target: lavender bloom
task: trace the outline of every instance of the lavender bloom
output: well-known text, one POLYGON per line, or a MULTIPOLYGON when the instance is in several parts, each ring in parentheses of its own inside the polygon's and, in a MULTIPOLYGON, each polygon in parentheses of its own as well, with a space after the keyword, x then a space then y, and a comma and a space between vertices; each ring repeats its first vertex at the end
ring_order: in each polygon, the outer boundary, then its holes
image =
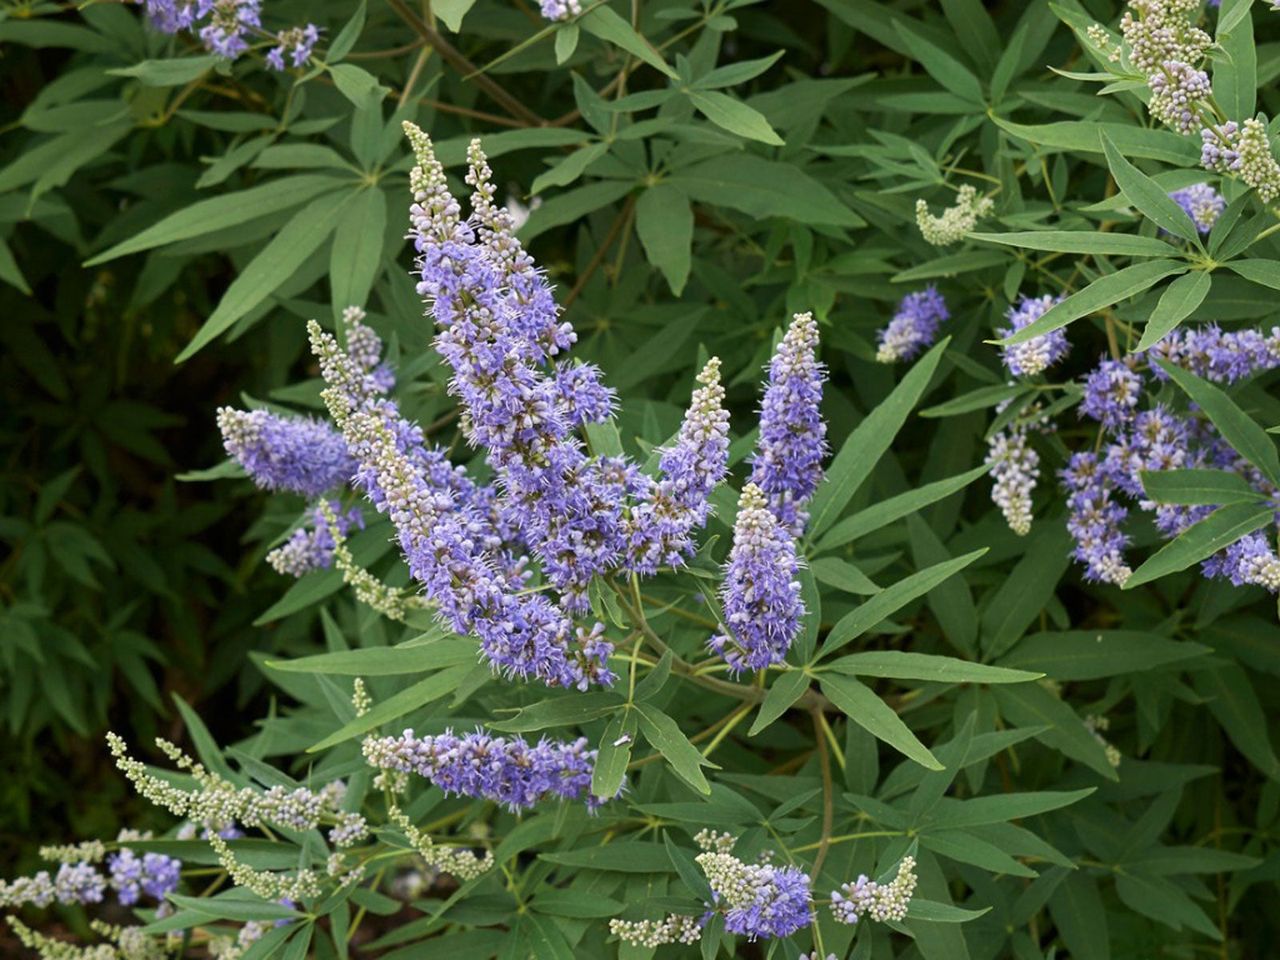
POLYGON ((579 800, 595 806, 600 802, 589 793, 596 755, 584 737, 572 742, 556 742, 543 738, 535 744, 518 737, 493 737, 480 730, 459 737, 449 731, 437 736, 415 737, 412 730, 405 730, 400 737, 367 738, 362 748, 369 764, 382 769, 419 774, 446 793, 490 800, 514 812, 527 809, 550 797, 579 800))
MULTIPOLYGON (((1222 383, 1232 383, 1280 366, 1280 327, 1273 328, 1268 335, 1252 328, 1224 333, 1215 324, 1196 328, 1181 328, 1168 335, 1152 348, 1154 354, 1203 378, 1222 383)), ((1162 370, 1153 366, 1152 373, 1162 380, 1166 376, 1162 370)))
POLYGON ((950 316, 944 299, 937 291, 935 286, 931 285, 922 291, 905 296, 889 324, 880 331, 876 360, 885 363, 911 359, 936 340, 940 324, 948 320, 950 316))
POLYGON ((1280 592, 1280 559, 1263 534, 1255 533, 1246 536, 1211 558, 1212 564, 1206 562, 1206 574, 1213 576, 1225 576, 1234 586, 1255 585, 1260 586, 1272 593, 1280 592))
POLYGON ((805 612, 796 575, 801 562, 797 556, 795 544, 769 509, 763 492, 755 484, 747 483, 740 498, 733 543, 722 588, 722 596, 726 625, 730 633, 713 636, 707 645, 713 652, 722 657, 735 673, 747 669, 758 670, 782 662, 799 629, 805 612))
MULTIPOLYGON (((1019 344, 1004 347, 1002 358, 1005 365, 1014 376, 1025 377, 1039 374, 1065 356, 1070 347, 1064 330, 1057 329, 1019 344)), ((1063 298, 1045 295, 1038 298, 1022 296, 1016 305, 1011 306, 1007 314, 1010 326, 1000 330, 1001 337, 1009 337, 1033 323, 1063 298)))
POLYGON ((649 488, 642 502, 633 508, 629 521, 630 567, 642 573, 652 575, 660 565, 679 566, 693 553, 692 531, 704 525, 710 512, 709 495, 728 472, 728 413, 723 409, 724 389, 720 382, 720 361, 713 357, 696 379, 701 386, 695 390, 675 443, 663 452, 660 459, 660 479, 649 488))
POLYGON ((578 15, 582 12, 581 0, 539 0, 541 12, 545 19, 552 21, 562 21, 578 15))
POLYGON ((1076 542, 1075 557, 1086 567, 1085 578, 1122 586, 1132 571, 1124 562, 1123 551, 1129 540, 1119 527, 1127 515, 1127 510, 1112 500, 1112 486, 1100 468, 1097 456, 1091 453, 1078 453, 1072 456, 1062 475, 1064 486, 1068 492, 1068 529, 1076 542))
POLYGON ((173 34, 190 28, 207 13, 211 0, 145 0, 145 10, 150 21, 156 29, 168 34, 173 34))
POLYGON ((1201 234, 1208 234, 1226 206, 1226 202, 1220 193, 1207 183, 1198 183, 1168 194, 1186 213, 1201 234))
POLYGON ((353 476, 355 466, 341 437, 328 424, 308 418, 279 416, 264 410, 242 411, 224 406, 217 411, 217 419, 227 453, 245 469, 259 486, 272 490, 284 490, 312 497, 341 485, 353 476))
POLYGON ((769 380, 761 407, 758 452, 753 456, 751 482, 763 489, 779 522, 795 536, 802 534, 808 515, 803 508, 816 489, 823 475, 821 464, 827 450, 825 441, 826 427, 820 412, 824 368, 815 355, 818 339, 817 326, 810 313, 798 314, 777 348, 769 368, 769 380))
POLYGON ((108 857, 107 862, 111 874, 110 883, 117 892, 119 901, 126 906, 135 904, 143 894, 160 901, 178 887, 182 861, 158 853, 148 852, 140 858, 130 849, 124 848, 108 857))
POLYGON ((508 505, 505 514, 536 553, 545 574, 560 591, 566 607, 575 613, 587 609, 586 588, 592 577, 617 565, 626 546, 623 499, 638 488, 639 479, 615 464, 591 463, 574 431, 585 408, 598 417, 611 403, 598 385, 585 387, 596 375, 593 367, 574 371, 568 417, 562 387, 565 377, 547 376, 537 365, 572 342, 572 332, 558 322, 555 304, 538 274, 509 231, 509 216, 493 207, 489 170, 476 143, 470 150, 473 218, 462 221, 458 204, 450 195, 428 137, 412 125, 405 126, 419 163, 410 177, 416 200, 410 210, 421 278, 419 293, 428 298, 440 332, 434 344, 454 372, 449 388, 464 405, 463 431, 473 444, 487 448, 489 461, 498 472, 508 505))
POLYGON ((1132 417, 1143 387, 1143 378, 1125 361, 1102 360, 1086 380, 1081 408, 1081 413, 1098 421, 1105 427, 1111 429, 1117 428, 1128 422, 1132 417))
POLYGON ((224 58, 233 59, 248 49, 247 34, 251 28, 261 28, 261 0, 212 0, 209 10, 209 22, 199 30, 199 35, 206 48, 224 58))
POLYGON ((0 880, 0 907, 15 908, 31 905, 40 908, 44 908, 53 902, 57 894, 53 880, 45 869, 29 877, 19 877, 11 881, 0 880))
MULTIPOLYGON (((332 565, 335 540, 321 509, 317 507, 311 512, 310 521, 311 526, 296 530, 284 544, 269 553, 266 558, 269 565, 282 575, 299 577, 314 570, 327 569, 332 565)), ((364 529, 363 516, 358 507, 353 507, 348 511, 342 511, 339 501, 331 500, 329 506, 335 517, 339 534, 345 537, 352 528, 364 529)))
POLYGON ((787 937, 812 922, 810 878, 796 866, 781 867, 766 863, 746 864, 723 848, 709 849, 695 858, 708 879, 717 906, 724 909, 725 927, 728 932, 747 936, 750 940, 787 937))
POLYGON ((304 66, 310 59, 314 48, 319 39, 319 29, 314 23, 309 23, 304 27, 295 27, 279 32, 276 37, 277 45, 266 54, 266 62, 271 69, 281 71, 285 69, 285 55, 289 56, 291 65, 295 68, 304 66))
POLYGON ((392 519, 411 575, 422 584, 444 620, 458 633, 474 632, 488 661, 511 676, 536 677, 551 685, 585 687, 592 683, 608 684, 614 678, 605 664, 612 647, 597 631, 576 631, 564 613, 542 594, 520 593, 523 585, 490 549, 492 525, 472 504, 432 485, 414 460, 404 452, 397 438, 409 427, 388 401, 369 401, 361 394, 362 371, 314 321, 309 326, 313 349, 320 360, 322 374, 330 386, 322 394, 371 488, 371 500, 392 519))
POLYGON ((102 901, 107 882, 105 877, 92 865, 85 862, 72 865, 64 863, 60 867, 54 880, 54 891, 57 901, 63 904, 96 904, 102 901))

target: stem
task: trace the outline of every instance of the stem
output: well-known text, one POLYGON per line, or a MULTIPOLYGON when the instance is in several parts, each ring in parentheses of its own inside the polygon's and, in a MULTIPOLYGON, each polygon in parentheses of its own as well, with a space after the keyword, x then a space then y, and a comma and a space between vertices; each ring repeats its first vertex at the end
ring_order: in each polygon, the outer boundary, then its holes
POLYGON ((586 284, 603 262, 608 251, 623 228, 629 221, 635 206, 635 194, 629 196, 625 205, 615 218, 605 238, 580 276, 563 301, 562 308, 567 311, 581 293, 586 284))
POLYGON ((825 723, 821 710, 815 708, 811 711, 818 748, 818 753, 823 783, 823 813, 821 837, 810 875, 812 882, 816 883, 830 846, 834 815, 834 789, 830 758, 824 729, 825 723))
POLYGON ((486 75, 478 72, 479 68, 401 0, 387 0, 389 5, 427 44, 438 52, 443 59, 461 73, 472 78, 485 93, 512 116, 528 126, 542 127, 548 122, 531 111, 499 84, 486 75))

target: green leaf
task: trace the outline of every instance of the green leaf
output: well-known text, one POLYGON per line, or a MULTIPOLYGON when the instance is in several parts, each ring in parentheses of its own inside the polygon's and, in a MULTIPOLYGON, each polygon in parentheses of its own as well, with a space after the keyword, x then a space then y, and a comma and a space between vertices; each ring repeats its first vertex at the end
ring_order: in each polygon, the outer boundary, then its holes
POLYGON ((640 193, 636 205, 635 228, 649 262, 662 272, 673 294, 680 296, 690 274, 694 218, 689 199, 683 192, 667 183, 660 183, 640 193))
POLYGON ((718 126, 734 134, 770 145, 781 146, 784 142, 773 129, 763 115, 751 107, 724 93, 708 90, 689 90, 688 97, 695 108, 718 126))
POLYGON ((1224 391, 1189 371, 1161 360, 1156 361, 1204 412, 1229 444, 1265 475, 1273 484, 1280 485, 1280 459, 1274 443, 1265 430, 1239 408, 1224 391))
POLYGON ((108 75, 127 77, 137 79, 142 86, 163 88, 183 85, 194 81, 216 66, 223 58, 213 55, 184 57, 155 60, 146 60, 129 67, 109 69, 105 71, 108 75))
POLYGON ((627 907, 623 901, 577 889, 569 890, 550 890, 539 894, 530 902, 530 909, 555 916, 584 919, 607 918, 621 913, 627 907))
POLYGON ((1165 258, 1131 265, 1114 273, 1103 276, 1052 307, 1036 320, 1012 335, 995 342, 1001 345, 1014 345, 1063 327, 1077 319, 1092 314, 1142 292, 1168 276, 1186 272, 1187 264, 1165 258))
POLYGON ((254 219, 304 204, 322 194, 337 189, 343 182, 331 176, 309 174, 279 179, 253 188, 194 203, 174 213, 148 228, 86 261, 84 266, 93 266, 121 256, 204 235, 246 223, 254 219))
POLYGON ((928 484, 879 502, 839 522, 829 529, 815 547, 815 552, 825 552, 864 536, 961 490, 988 472, 989 467, 984 465, 961 474, 928 484))
POLYGON ((816 580, 840 590, 850 593, 867 596, 878 593, 882 589, 854 565, 841 559, 828 557, 819 559, 810 563, 810 568, 816 580))
POLYGON ((596 797, 613 798, 622 786, 631 756, 637 727, 636 713, 628 709, 614 715, 606 726, 598 745, 596 762, 593 770, 591 790, 596 797))
POLYGON ((367 12, 367 0, 361 0, 350 18, 335 37, 325 54, 325 61, 329 64, 336 64, 346 57, 358 40, 364 28, 367 12))
POLYGON ((853 431, 843 444, 827 471, 811 502, 809 528, 811 537, 816 537, 831 525, 873 470, 879 459, 888 448, 913 408, 927 389, 934 373, 949 343, 949 338, 944 338, 919 360, 887 397, 878 404, 853 431))
POLYGON ((1096 788, 1091 787, 1072 791, 1046 791, 1019 793, 1007 793, 964 800, 945 800, 935 811, 932 827, 951 829, 997 823, 1039 815, 1074 804, 1094 793, 1096 788))
POLYGON ((907 918, 911 920, 938 923, 965 923, 979 918, 990 912, 992 908, 988 907, 978 910, 972 910, 913 896, 908 905, 907 918))
POLYGON ((475 0, 433 0, 431 11, 444 22, 450 31, 458 34, 461 30, 463 18, 475 4, 475 0))
POLYGON ((908 27, 906 20, 897 20, 894 25, 899 36, 917 62, 946 90, 980 107, 984 102, 980 81, 962 64, 941 48, 930 42, 918 33, 908 27))
POLYGON ((1107 919, 1107 911, 1094 878, 1083 871, 1077 871, 1068 874, 1057 887, 1048 903, 1051 916, 1072 958, 1079 960, 1110 960, 1110 941, 1107 919))
POLYGON ((809 676, 800 670, 790 670, 783 673, 774 679, 767 692, 754 721, 748 732, 748 736, 753 736, 766 728, 780 717, 802 696, 809 686, 809 676))
POLYGON ((392 647, 376 647, 332 652, 283 661, 266 661, 269 668, 289 672, 362 677, 403 675, 474 663, 478 655, 477 645, 471 638, 445 634, 425 643, 410 642, 392 647))
POLYGON ((300 919, 303 915, 298 911, 280 904, 259 899, 247 899, 242 891, 230 891, 226 894, 214 897, 193 897, 170 893, 167 898, 178 906, 212 918, 239 921, 266 921, 300 919))
POLYGON ((1081 681, 1156 670, 1167 665, 1202 656, 1210 652, 1208 647, 1188 641, 1174 641, 1149 633, 1125 630, 1039 632, 1024 638, 999 661, 1001 665, 1040 671, 1057 681, 1081 681))
POLYGON ((1086 764, 1096 772, 1110 780, 1118 780, 1118 775, 1108 760, 1104 748, 1071 707, 1064 703, 1039 683, 995 686, 991 692, 997 702, 1001 715, 1013 725, 1044 728, 1035 736, 1038 740, 1074 759, 1086 764))
POLYGON ((553 698, 522 708, 512 718, 488 723, 494 729, 506 732, 522 733, 586 722, 614 711, 624 703, 620 694, 601 690, 553 698))
POLYGON ((1280 261, 1261 259, 1232 260, 1225 264, 1231 270, 1248 280, 1273 289, 1280 289, 1280 261))
POLYGON ((469 675, 472 669, 471 663, 449 668, 424 679, 373 706, 367 713, 351 721, 332 734, 307 749, 307 753, 315 753, 330 748, 399 718, 433 701, 452 693, 463 679, 469 675))
POLYGON ((1025 392, 1026 388, 1021 385, 1010 385, 1000 384, 991 386, 978 388, 952 400, 921 410, 918 415, 925 418, 937 418, 954 416, 976 410, 989 408, 1016 397, 1025 392))
POLYGON ((32 291, 14 257, 11 248, 4 238, 0 237, 0 279, 10 284, 26 295, 31 295, 32 291))
POLYGON ((991 684, 1020 683, 1039 679, 1043 674, 961 660, 947 656, 890 650, 861 652, 845 656, 829 664, 827 669, 850 675, 946 683, 970 683, 991 684))
POLYGON ((1071 563, 1071 540, 1064 521, 1058 517, 1038 524, 1030 535, 1025 555, 1002 581, 983 614, 981 622, 982 648, 987 659, 997 658, 1013 645, 1054 597, 1057 585, 1071 563))
POLYGON ((869 688, 854 678, 828 674, 821 679, 822 691, 848 718, 876 737, 916 762, 931 770, 941 770, 945 768, 886 703, 869 688))
POLYGON ((900 283, 940 277, 951 277, 964 273, 1006 264, 1008 260, 1008 256, 998 251, 976 250, 948 255, 930 260, 894 274, 890 279, 892 283, 900 283))
POLYGON ((1239 666, 1228 664, 1216 668, 1198 671, 1194 675, 1194 684, 1198 692, 1207 700, 1210 711, 1236 747, 1265 775, 1272 779, 1280 779, 1280 761, 1275 754, 1268 731, 1268 718, 1245 671, 1239 666))
POLYGON ((863 225, 864 221, 844 204, 822 184, 794 165, 745 154, 722 154, 709 160, 676 170, 667 182, 683 191, 694 200, 734 209, 755 217, 778 217, 814 224, 850 227, 863 225))
POLYGON ((554 46, 557 66, 562 65, 567 62, 576 50, 580 36, 580 29, 575 23, 566 23, 559 27, 555 33, 554 46))
POLYGON ((358 109, 365 107, 371 97, 381 88, 376 78, 371 73, 353 64, 344 63, 330 67, 329 72, 337 89, 358 109))
POLYGON ((530 186, 530 193, 537 195, 545 191, 548 186, 565 186, 579 179, 588 167, 608 151, 607 143, 597 142, 583 147, 568 155, 552 168, 540 174, 530 186))
POLYGON ((1107 135, 1103 131, 1099 136, 1113 177, 1128 201, 1148 219, 1167 232, 1199 246, 1201 241, 1195 224, 1183 209, 1169 197, 1168 192, 1140 171, 1124 157, 1107 135))
MULTIPOLYGON (((1002 233, 969 233, 967 238, 1033 250, 1096 255, 1119 255, 1143 257, 1175 257, 1181 252, 1163 240, 1135 235, 1086 231, 1045 230, 1002 233)), ((1178 208, 1185 220, 1186 215, 1178 208)))
POLYGON ((1161 340, 1199 307, 1209 293, 1212 283, 1210 273, 1203 271, 1194 271, 1175 278, 1164 290, 1144 329, 1135 352, 1143 352, 1161 340))
POLYGON ((1270 523, 1273 515, 1272 507, 1260 507, 1255 504, 1235 504, 1222 507, 1190 527, 1166 544, 1133 572, 1123 585, 1123 589, 1128 590, 1159 578, 1185 569, 1270 523))
POLYGON ((824 641, 820 657, 826 658, 882 621, 902 607, 926 593, 935 586, 953 575, 987 552, 987 547, 953 559, 936 564, 909 576, 880 591, 836 623, 824 641))
POLYGON ((677 73, 667 64, 658 51, 625 20, 610 7, 601 4, 594 7, 576 20, 580 27, 593 35, 614 45, 656 68, 673 80, 679 80, 677 73))
POLYGON ((529 218, 518 233, 522 241, 527 242, 549 229, 572 222, 625 196, 634 188, 634 184, 626 181, 606 180, 584 185, 550 198, 531 213, 529 218))
POLYGON ((1102 134, 1106 136, 1124 156, 1153 159, 1183 167, 1197 167, 1200 159, 1200 142, 1167 130, 1137 127, 1128 124, 1091 121, 1062 121, 1037 125, 1025 125, 993 115, 993 122, 1011 135, 1054 151, 1103 153, 1102 134))
POLYGON ((1249 15, 1253 0, 1222 0, 1216 37, 1221 55, 1213 57, 1213 95, 1228 117, 1248 118, 1255 114, 1256 102, 1258 53, 1254 37, 1252 19, 1249 15))
POLYGON ((341 193, 327 195, 309 204, 293 216, 232 282, 216 308, 175 362, 184 362, 263 302, 301 266, 328 239, 354 195, 341 193))
POLYGON ((1181 469, 1177 470, 1141 471, 1141 477, 1144 490, 1148 497, 1160 503, 1192 505, 1218 505, 1261 502, 1262 496, 1240 474, 1223 470, 1205 469, 1181 469))
POLYGON ((700 793, 708 796, 712 790, 701 770, 702 765, 712 766, 681 731, 673 719, 651 704, 642 703, 636 705, 640 730, 648 741, 662 754, 679 777, 700 793))
POLYGON ((349 306, 365 306, 381 267, 388 212, 386 195, 378 188, 369 188, 358 192, 342 213, 337 223, 331 248, 329 276, 335 319, 349 306))
POLYGON ((636 873, 671 873, 674 869, 663 844, 639 841, 614 840, 606 845, 565 852, 540 854, 540 859, 557 865, 611 872, 636 873))

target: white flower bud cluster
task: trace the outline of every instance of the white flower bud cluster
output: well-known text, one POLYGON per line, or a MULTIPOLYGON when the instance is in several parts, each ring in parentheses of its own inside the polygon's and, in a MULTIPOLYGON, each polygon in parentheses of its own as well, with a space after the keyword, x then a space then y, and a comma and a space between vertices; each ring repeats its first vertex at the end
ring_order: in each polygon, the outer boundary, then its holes
POLYGON ((991 499, 1000 509, 1010 529, 1020 537, 1029 533, 1032 523, 1032 497, 1039 475, 1039 454, 1029 445, 1027 426, 1018 424, 1012 424, 991 437, 985 462, 991 469, 994 482, 991 499))
POLYGON ((158 738, 157 745, 179 769, 187 771, 198 784, 194 790, 181 789, 149 773, 144 764, 130 757, 123 739, 110 732, 106 738, 117 765, 142 797, 178 816, 198 822, 221 824, 238 823, 251 827, 271 823, 297 830, 317 828, 322 819, 337 824, 330 837, 334 843, 343 846, 356 842, 368 833, 367 825, 361 815, 336 809, 335 792, 315 792, 302 787, 291 790, 278 785, 262 792, 250 787, 238 788, 206 769, 168 741, 158 738))
POLYGON ((730 853, 736 842, 736 837, 727 832, 720 833, 705 827, 697 833, 693 839, 700 849, 710 852, 730 853))
POLYGON ((994 201, 989 197, 978 197, 976 188, 967 184, 959 188, 955 204, 945 210, 940 217, 930 214, 927 202, 923 199, 916 200, 916 220, 922 236, 930 245, 943 246, 957 243, 973 230, 978 220, 990 214, 994 208, 994 201))
POLYGON ((321 500, 318 509, 326 524, 334 545, 332 552, 334 566, 343 574, 344 584, 352 588, 357 600, 391 620, 402 622, 410 610, 426 608, 429 604, 423 596, 388 586, 356 562, 346 544, 347 540, 328 501, 321 500))
POLYGON ((273 901, 287 899, 295 902, 319 896, 322 888, 319 876, 309 869, 290 874, 256 870, 237 860, 227 841, 217 834, 212 834, 208 841, 235 885, 242 887, 266 900, 273 901))
POLYGON ((362 717, 368 713, 372 705, 372 699, 366 688, 362 678, 356 677, 353 682, 353 687, 352 704, 357 717, 362 717))
POLYGON ((123 955, 111 944, 98 944, 90 946, 82 946, 48 937, 29 928, 14 916, 5 917, 16 937, 24 946, 36 953, 41 960, 116 960, 123 955))
POLYGON ((685 915, 671 914, 661 920, 649 920, 631 921, 615 918, 610 921, 610 932, 624 942, 633 945, 648 948, 677 943, 684 944, 692 944, 701 938, 702 927, 699 918, 685 915))
POLYGON ((1273 154, 1265 121, 1255 118, 1249 118, 1242 123, 1238 145, 1239 161, 1235 171, 1245 183, 1257 190, 1260 197, 1267 204, 1280 197, 1280 165, 1273 154))
POLYGON ((1130 0, 1129 7, 1120 23, 1120 29, 1128 48, 1128 59, 1137 68, 1149 74, 1155 73, 1165 61, 1175 60, 1188 64, 1196 64, 1201 61, 1212 44, 1212 38, 1195 24, 1201 5, 1199 0, 1130 0))
POLYGON ((447 873, 464 882, 477 878, 495 866, 492 851, 486 850, 480 859, 472 849, 436 845, 429 836, 418 829, 393 801, 388 808, 388 819, 402 830, 410 844, 428 866, 442 873, 447 873))
POLYGON ((1090 714, 1084 718, 1084 724, 1090 731, 1098 742, 1103 746, 1107 761, 1114 768, 1118 768, 1122 760, 1122 755, 1118 749, 1103 736, 1110 726, 1109 719, 1103 716, 1090 714))
POLYGON ((729 853, 707 851, 696 856, 695 860, 704 872, 710 886, 718 895, 721 903, 730 908, 751 904, 755 898, 755 881, 761 868, 747 864, 729 853))
POLYGON ((881 884, 861 874, 855 883, 844 883, 839 891, 833 891, 831 910, 837 922, 855 924, 864 915, 878 922, 899 921, 905 918, 917 881, 914 871, 915 861, 913 857, 907 856, 900 861, 896 878, 888 884, 881 884))
POLYGON ((60 845, 42 846, 39 850, 39 856, 45 861, 65 864, 88 863, 99 863, 106 857, 107 849, 101 840, 91 840, 72 845, 60 845))

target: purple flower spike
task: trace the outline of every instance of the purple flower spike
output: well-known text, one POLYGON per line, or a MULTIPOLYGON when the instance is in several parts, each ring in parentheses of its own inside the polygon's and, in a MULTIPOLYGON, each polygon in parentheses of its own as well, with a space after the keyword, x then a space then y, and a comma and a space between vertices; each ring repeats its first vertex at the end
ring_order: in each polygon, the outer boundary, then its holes
POLYGON ((218 410, 217 419, 227 453, 245 469, 259 486, 272 490, 289 491, 312 497, 346 483, 355 472, 355 465, 340 435, 325 423, 307 418, 275 415, 264 410, 244 411, 223 407, 218 410))
POLYGON ((879 332, 879 346, 876 357, 879 362, 889 363, 901 360, 911 359, 936 340, 940 324, 950 317, 945 301, 931 284, 925 290, 904 296, 891 322, 879 332))
POLYGON ((815 357, 818 340, 817 326, 810 313, 798 314, 780 343, 769 367, 769 380, 761 408, 759 448, 752 460, 751 481, 763 490, 779 522, 795 536, 802 534, 807 518, 804 507, 822 479, 822 461, 827 451, 825 440, 826 427, 820 412, 824 367, 815 357))
POLYGON ((805 610, 796 576, 801 564, 796 552, 795 543, 769 509, 763 490, 749 482, 741 495, 734 531, 734 537, 722 590, 725 621, 730 633, 713 636, 707 645, 713 652, 722 657, 735 673, 748 669, 757 670, 783 662, 790 645, 799 632, 805 610))
MULTIPOLYGON (((1002 360, 1012 375, 1019 377, 1027 377, 1041 373, 1065 356, 1070 349, 1064 330, 1058 329, 1015 345, 1003 347, 1002 360)), ((1042 316, 1062 298, 1045 295, 1038 298, 1021 297, 1017 304, 1010 308, 1006 316, 1011 325, 1000 330, 1001 337, 1009 337, 1028 326, 1042 316)))

